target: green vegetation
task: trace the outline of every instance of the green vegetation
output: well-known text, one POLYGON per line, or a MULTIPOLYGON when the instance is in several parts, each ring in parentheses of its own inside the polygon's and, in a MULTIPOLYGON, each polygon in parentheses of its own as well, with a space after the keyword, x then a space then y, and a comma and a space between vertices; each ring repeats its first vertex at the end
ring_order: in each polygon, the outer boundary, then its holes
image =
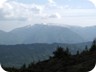
POLYGON ((84 51, 81 52, 77 51, 77 54, 73 55, 70 53, 68 48, 65 49, 61 47, 58 47, 56 51, 53 52, 53 56, 51 56, 48 60, 42 61, 40 61, 37 63, 32 62, 32 63, 27 66, 25 64, 20 68, 19 69, 17 68, 12 67, 11 69, 10 67, 8 68, 4 67, 4 69, 10 72, 87 72, 91 70, 95 65, 96 59, 96 40, 94 40, 92 45, 90 49, 86 48, 88 47, 86 46, 84 51))
POLYGON ((24 64, 28 65, 29 64, 34 61, 34 62, 43 61, 49 59, 49 56, 53 56, 53 52, 59 47, 61 47, 70 51, 72 55, 73 54, 76 54, 77 51, 82 52, 85 48, 86 44, 88 49, 91 47, 92 43, 93 42, 87 42, 85 43, 72 44, 58 43, 49 44, 45 43, 41 43, 29 44, 22 44, 18 45, 20 44, 14 45, 0 45, 0 62, 3 66, 10 67, 8 66, 12 67, 13 67, 13 66, 17 68, 18 67, 20 67, 24 64))

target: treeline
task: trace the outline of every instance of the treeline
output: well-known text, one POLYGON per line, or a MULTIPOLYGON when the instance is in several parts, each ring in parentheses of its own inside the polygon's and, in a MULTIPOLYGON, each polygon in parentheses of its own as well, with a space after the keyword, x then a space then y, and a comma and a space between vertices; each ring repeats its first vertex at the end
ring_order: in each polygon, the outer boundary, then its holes
POLYGON ((36 63, 33 62, 31 63, 27 66, 25 65, 26 64, 22 65, 22 67, 18 69, 19 68, 13 68, 15 67, 9 68, 3 67, 6 71, 13 72, 87 72, 94 68, 96 61, 96 38, 93 42, 93 43, 90 49, 86 48, 88 47, 86 46, 84 51, 81 52, 77 51, 78 52, 74 55, 73 56, 69 50, 69 48, 63 49, 65 48, 59 47, 58 47, 56 51, 53 52, 53 56, 50 56, 48 60, 42 61, 40 61, 36 63))

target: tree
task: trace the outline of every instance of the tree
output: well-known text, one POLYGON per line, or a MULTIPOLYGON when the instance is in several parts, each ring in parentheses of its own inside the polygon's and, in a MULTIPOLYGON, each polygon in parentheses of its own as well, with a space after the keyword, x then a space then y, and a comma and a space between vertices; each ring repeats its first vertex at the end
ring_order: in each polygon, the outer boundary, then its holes
POLYGON ((85 47, 85 51, 84 49, 81 53, 82 55, 86 55, 89 51, 87 45, 85 47))
POLYGON ((20 69, 23 70, 27 69, 26 68, 26 65, 24 64, 23 64, 20 69))
POLYGON ((88 48, 86 44, 85 51, 88 52, 88 48))
POLYGON ((77 55, 79 55, 80 54, 79 49, 76 54, 77 55))
POLYGON ((95 39, 92 44, 92 45, 90 49, 91 52, 96 51, 96 39, 95 39))
POLYGON ((53 52, 54 56, 54 57, 59 58, 68 58, 70 54, 69 55, 69 51, 68 47, 65 51, 64 48, 60 47, 59 46, 55 52, 53 52))
POLYGON ((64 52, 63 49, 64 48, 58 47, 56 51, 52 53, 55 55, 53 56, 59 58, 63 57, 64 52))
POLYGON ((68 47, 66 49, 67 54, 70 55, 71 54, 68 47))

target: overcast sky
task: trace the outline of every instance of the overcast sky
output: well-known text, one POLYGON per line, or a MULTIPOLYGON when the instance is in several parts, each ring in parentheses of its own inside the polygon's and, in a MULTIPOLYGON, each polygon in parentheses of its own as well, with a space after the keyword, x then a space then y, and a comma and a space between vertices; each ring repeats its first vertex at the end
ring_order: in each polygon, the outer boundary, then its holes
POLYGON ((96 0, 0 0, 0 29, 3 30, 9 31, 10 30, 15 28, 24 26, 28 25, 32 25, 37 23, 41 24, 40 23, 48 24, 46 23, 55 23, 59 25, 68 25, 85 26, 89 26, 96 25, 96 0))

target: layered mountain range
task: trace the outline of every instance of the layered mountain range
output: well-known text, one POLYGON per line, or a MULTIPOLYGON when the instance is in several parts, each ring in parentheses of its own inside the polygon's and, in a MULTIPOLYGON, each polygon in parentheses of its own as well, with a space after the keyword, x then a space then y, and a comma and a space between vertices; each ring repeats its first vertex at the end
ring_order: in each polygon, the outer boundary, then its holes
POLYGON ((0 31, 0 63, 1 63, 6 66, 13 66, 20 67, 23 63, 28 64, 33 61, 45 60, 48 59, 57 48, 59 46, 65 48, 63 49, 69 48, 70 52, 73 54, 74 54, 78 51, 80 51, 80 52, 84 50, 86 46, 89 49, 91 45, 91 41, 93 41, 93 40, 96 36, 96 28, 95 26, 91 27, 82 27, 68 26, 64 26, 48 25, 36 24, 32 26, 27 26, 20 28, 15 29, 9 32, 0 31))

